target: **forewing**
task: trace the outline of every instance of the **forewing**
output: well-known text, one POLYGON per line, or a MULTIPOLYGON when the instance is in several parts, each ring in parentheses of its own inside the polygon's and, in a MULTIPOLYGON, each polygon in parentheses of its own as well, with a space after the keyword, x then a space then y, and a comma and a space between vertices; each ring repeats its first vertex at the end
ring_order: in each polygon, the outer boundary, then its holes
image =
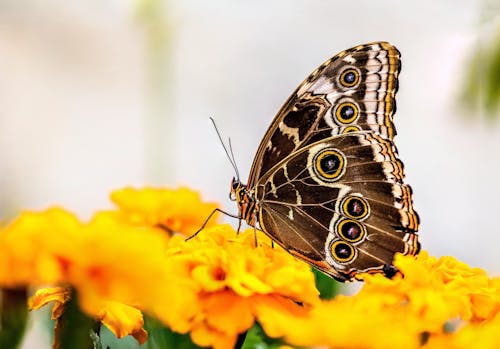
POLYGON ((377 42, 354 47, 338 54, 317 68, 297 89, 290 97, 278 113, 266 133, 258 149, 249 178, 248 186, 252 187, 263 175, 279 162, 301 147, 338 134, 368 130, 376 132, 385 138, 392 139, 395 134, 392 120, 396 107, 394 98, 398 87, 398 76, 400 69, 400 53, 395 47, 385 42, 377 42))

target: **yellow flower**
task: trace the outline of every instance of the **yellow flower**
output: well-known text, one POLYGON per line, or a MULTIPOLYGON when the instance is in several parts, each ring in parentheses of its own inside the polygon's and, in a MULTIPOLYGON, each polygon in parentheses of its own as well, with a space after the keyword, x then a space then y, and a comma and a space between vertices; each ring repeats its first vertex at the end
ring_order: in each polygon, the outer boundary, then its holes
POLYGON ((229 225, 219 225, 204 230, 195 238, 188 241, 175 237, 171 239, 171 246, 165 268, 171 272, 179 283, 184 285, 181 290, 173 288, 174 292, 166 289, 166 295, 170 302, 165 305, 165 309, 156 313, 157 317, 172 328, 176 328, 182 332, 189 331, 194 342, 202 346, 212 346, 216 348, 232 348, 239 334, 249 329, 259 317, 260 308, 268 304, 271 308, 280 298, 297 308, 302 308, 296 302, 309 305, 319 301, 318 293, 314 285, 314 276, 306 264, 297 260, 280 248, 272 248, 268 239, 259 233, 258 236, 259 246, 255 247, 254 231, 249 229, 238 235, 229 225), (177 304, 184 304, 186 296, 192 309, 188 312, 178 308, 177 304), (175 306, 177 311, 172 311, 171 305, 175 306))
MULTIPOLYGON (((81 308, 91 316, 102 321, 107 326, 119 337, 130 334, 141 342, 148 338, 143 328, 142 314, 134 304, 140 304, 141 297, 146 298, 151 294, 143 290, 143 294, 138 296, 140 286, 149 284, 151 279, 155 279, 165 258, 165 252, 168 242, 168 235, 161 229, 126 225, 114 215, 105 213, 97 214, 89 223, 81 223, 71 213, 55 208, 39 213, 24 213, 0 233, 0 285, 13 287, 46 285, 48 284, 73 286, 77 290, 81 308), (122 261, 137 261, 144 263, 118 263, 122 261), (132 283, 135 287, 129 287, 132 283)), ((57 317, 62 311, 66 293, 60 291, 59 287, 39 291, 30 303, 33 309, 53 300, 56 301, 52 316, 57 317)))
POLYGON ((3 286, 15 287, 19 285, 34 284, 50 284, 60 282, 71 267, 71 261, 78 252, 78 247, 74 244, 78 233, 81 229, 81 225, 74 215, 59 208, 53 208, 41 213, 24 212, 9 225, 5 227, 0 235, 0 279, 3 286))
MULTIPOLYGON (((132 335, 141 345, 147 340, 148 336, 147 332, 143 329, 144 323, 142 313, 136 308, 120 303, 111 301, 107 301, 95 310, 90 310, 89 313, 96 314, 96 319, 100 321, 114 333, 117 338, 122 338, 128 335, 132 335)), ((54 303, 52 310, 52 319, 55 320, 61 317, 63 313, 65 304, 70 300, 71 292, 70 288, 58 287, 38 289, 35 294, 28 300, 28 306, 30 310, 36 310, 53 301, 54 303)))
POLYGON ((253 294, 260 294, 279 293, 306 303, 311 303, 317 301, 318 293, 314 285, 314 278, 307 265, 299 261, 280 248, 272 248, 269 239, 259 231, 257 237, 259 248, 255 247, 254 229, 249 229, 238 235, 229 225, 219 225, 212 228, 207 228, 194 239, 187 241, 180 239, 172 239, 172 243, 177 248, 171 248, 168 263, 176 267, 183 266, 184 273, 180 276, 194 279, 204 291, 211 291, 229 288, 241 296, 249 296, 253 294))
MULTIPOLYGON (((180 235, 170 236, 157 226, 162 219, 142 219, 131 222, 124 212, 109 211, 96 213, 89 222, 81 222, 73 214, 58 208, 38 213, 25 213, 4 228, 0 235, 0 285, 19 286, 27 285, 36 286, 51 284, 75 288, 81 309, 106 325, 119 337, 129 333, 143 339, 141 310, 155 316, 175 331, 189 333, 197 344, 225 348, 233 346, 239 334, 249 329, 258 318, 260 309, 284 301, 299 309, 304 308, 296 303, 310 306, 319 301, 313 275, 306 264, 298 261, 280 248, 272 248, 268 239, 258 232, 259 247, 255 246, 254 230, 250 229, 238 235, 229 225, 218 225, 205 229, 195 238, 187 241, 180 235), (227 304, 232 304, 232 312, 228 310, 227 304)), ((177 218, 180 223, 173 225, 182 231, 207 217, 192 217, 193 212, 177 218)), ((191 208, 196 208, 191 195, 181 190, 168 199, 174 204, 177 198, 181 206, 190 201, 191 208)))
POLYGON ((144 323, 143 316, 140 310, 131 306, 121 303, 107 300, 99 311, 98 319, 109 329, 114 333, 117 338, 122 338, 128 335, 132 335, 137 340, 139 344, 145 343, 148 337, 147 332, 143 329, 144 323))
POLYGON ((427 349, 468 349, 472 348, 491 349, 497 349, 499 344, 500 316, 497 315, 495 318, 490 321, 482 323, 471 323, 466 325, 455 333, 445 333, 441 335, 431 337, 428 343, 422 348, 427 349))
MULTIPOLYGON (((141 342, 146 339, 141 311, 154 316, 176 332, 189 333, 196 344, 221 349, 232 348, 241 334, 258 322, 269 336, 282 338, 286 344, 293 346, 343 348, 439 348, 443 347, 462 348, 474 346, 493 347, 500 325, 500 279, 489 277, 483 270, 471 267, 451 257, 432 258, 424 251, 418 257, 396 255, 395 264, 402 273, 391 280, 379 274, 364 276, 365 284, 355 296, 340 296, 328 301, 321 301, 314 285, 314 277, 309 267, 279 247, 273 248, 268 238, 257 231, 257 247, 253 228, 238 234, 228 225, 214 225, 203 230, 193 239, 185 241, 185 236, 166 234, 164 228, 189 234, 198 229, 215 206, 201 202, 198 195, 186 189, 166 190, 148 188, 139 190, 129 188, 112 193, 119 210, 98 212, 85 223, 58 207, 39 213, 24 213, 0 231, 0 286, 14 287, 54 285, 76 289, 80 308, 107 326, 119 337, 131 334, 141 342)), ((40 291, 29 302, 34 309, 50 301, 55 301, 54 317, 58 315, 67 295, 63 289, 53 288, 40 291)))
MULTIPOLYGON (((205 220, 218 206, 214 203, 208 203, 202 202, 198 193, 187 188, 171 189, 146 188, 141 189, 127 188, 115 191, 111 193, 111 199, 118 207, 120 211, 131 223, 136 224, 150 226, 160 225, 173 232, 178 232, 188 236, 201 227, 205 220)), ((209 221, 207 226, 213 225, 217 220, 215 216, 209 221)))
MULTIPOLYGON (((498 279, 491 279, 481 269, 471 268, 451 257, 433 258, 423 251, 417 258, 410 256, 396 256, 395 265, 403 272, 404 278, 399 276, 391 280, 379 275, 366 275, 364 287, 354 297, 339 296, 333 300, 320 302, 299 316, 281 309, 271 308, 264 309, 259 319, 265 331, 272 337, 283 337, 288 344, 303 346, 325 346, 335 348, 419 348, 428 338, 436 343, 443 343, 453 335, 445 335, 443 330, 449 322, 468 321, 472 324, 480 320, 489 324, 499 330, 498 324, 493 324, 497 319, 500 305, 498 279), (326 330, 324 324, 331 324, 326 330)), ((491 341, 493 330, 488 330, 489 337, 484 341, 491 341)), ((468 341, 469 336, 466 331, 464 336, 468 341)))
POLYGON ((70 289, 62 287, 51 287, 37 290, 33 296, 28 299, 28 308, 31 310, 36 310, 51 302, 54 302, 54 304, 51 312, 53 321, 58 318, 63 314, 64 308, 64 304, 69 301, 71 292, 70 289))

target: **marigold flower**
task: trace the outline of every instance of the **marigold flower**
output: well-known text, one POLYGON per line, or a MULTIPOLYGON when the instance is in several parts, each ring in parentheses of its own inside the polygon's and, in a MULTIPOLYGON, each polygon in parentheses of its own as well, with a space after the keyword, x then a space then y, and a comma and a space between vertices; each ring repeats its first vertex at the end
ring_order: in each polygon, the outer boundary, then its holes
POLYGON ((258 233, 259 247, 255 246, 254 231, 249 229, 238 235, 229 225, 218 225, 204 230, 194 239, 187 241, 175 237, 171 239, 168 259, 165 266, 175 276, 175 280, 187 286, 182 293, 174 287, 174 294, 166 293, 167 297, 171 302, 165 306, 189 303, 192 307, 189 312, 181 311, 156 310, 156 316, 171 327, 176 329, 179 324, 184 324, 180 330, 189 330, 193 341, 199 345, 217 348, 229 348, 233 346, 239 334, 249 329, 259 317, 259 309, 266 305, 271 306, 276 303, 276 299, 283 299, 300 309, 296 302, 307 304, 313 304, 319 301, 318 293, 314 285, 314 276, 306 264, 297 260, 280 248, 273 249, 266 237, 258 233), (184 297, 188 297, 189 302, 182 301, 184 297))
POLYGON ((145 343, 148 337, 147 332, 143 329, 144 323, 143 316, 140 310, 128 305, 122 303, 111 301, 106 301, 103 305, 99 312, 98 319, 109 329, 114 333, 117 338, 122 338, 128 335, 132 335, 137 340, 139 344, 145 343))
POLYGON ((61 287, 51 287, 37 290, 33 296, 28 299, 28 308, 31 310, 35 310, 39 309, 49 303, 54 301, 54 304, 51 312, 51 316, 53 320, 59 318, 64 310, 64 305, 70 298, 71 291, 67 288, 61 287))
MULTIPOLYGON (((229 225, 219 225, 204 229, 196 238, 187 241, 180 235, 170 236, 157 226, 165 220, 146 218, 131 222, 123 211, 111 211, 97 212, 89 222, 81 222, 72 214, 60 208, 54 208, 38 213, 25 213, 4 228, 0 235, 0 285, 68 285, 76 290, 81 309, 106 325, 118 336, 131 334, 142 340, 142 319, 139 309, 154 315, 174 330, 183 333, 189 332, 197 344, 225 348, 234 344, 239 334, 249 329, 258 318, 260 307, 273 305, 279 297, 298 307, 296 302, 309 305, 319 300, 314 284, 314 277, 307 265, 297 260, 280 248, 272 248, 267 237, 258 232, 259 247, 255 246, 254 230, 250 229, 238 235, 229 225), (228 311, 227 304, 233 304, 232 311, 228 311)), ((174 226, 183 231, 197 222, 203 221, 205 217, 193 219, 189 215, 178 218, 181 223, 174 226)), ((180 201, 187 197, 194 209, 193 197, 180 190, 176 194, 180 201)), ((45 290, 47 300, 59 300, 54 293, 45 290)), ((168 200, 175 202, 175 195, 168 200)), ((150 190, 147 195, 155 196, 150 190)))
POLYGON ((141 190, 128 188, 111 194, 119 210, 97 212, 88 222, 82 222, 71 213, 57 207, 38 213, 26 212, 0 231, 0 286, 16 287, 53 285, 62 287, 39 290, 29 302, 34 309, 54 300, 53 316, 59 316, 68 296, 67 286, 77 291, 80 308, 107 326, 118 338, 131 333, 141 344, 148 337, 143 328, 142 312, 152 315, 176 332, 188 333, 196 344, 221 349, 232 348, 240 335, 258 322, 268 336, 283 338, 284 343, 291 346, 345 348, 437 348, 441 347, 464 348, 476 344, 493 348, 500 324, 500 279, 489 277, 483 270, 471 267, 451 257, 432 258, 424 251, 418 257, 397 255, 394 263, 402 273, 391 280, 381 275, 365 275, 363 287, 355 296, 340 296, 328 301, 320 301, 311 269, 279 247, 273 248, 268 237, 250 228, 239 234, 230 225, 211 225, 187 242, 184 235, 168 234, 160 226, 189 235, 198 229, 216 206, 202 203, 197 194, 187 189, 169 190, 148 188, 141 190))
POLYGON ((351 297, 339 296, 333 300, 320 302, 299 316, 272 308, 261 314, 259 320, 266 332, 273 337, 283 337, 288 344, 303 346, 316 346, 321 345, 329 347, 356 348, 360 347, 373 348, 401 347, 408 348, 419 348, 428 338, 433 339, 433 343, 441 343, 450 336, 444 334, 445 325, 451 321, 468 321, 472 324, 479 321, 494 323, 498 317, 500 302, 498 284, 498 279, 490 279, 485 272, 476 268, 471 268, 451 257, 443 257, 439 259, 430 256, 424 251, 418 257, 398 255, 394 262, 404 275, 391 280, 379 275, 366 275, 363 287, 356 295, 351 297), (332 324, 326 330, 323 324, 332 324))
MULTIPOLYGON (((157 275, 148 273, 150 264, 161 265, 164 260, 168 237, 162 229, 139 227, 126 225, 113 215, 104 213, 98 214, 88 223, 81 223, 70 213, 58 208, 54 208, 40 213, 24 213, 0 233, 0 285, 14 287, 25 285, 33 286, 50 284, 71 285, 78 291, 81 308, 91 316, 102 321, 113 332, 119 337, 129 334, 133 335, 139 342, 143 342, 148 336, 142 328, 143 322, 141 311, 132 306, 138 298, 136 289, 130 288, 128 284, 144 285, 157 275), (116 263, 126 258, 132 258, 146 263, 146 267, 137 263, 116 263), (146 249, 157 253, 144 254, 146 249)), ((35 309, 51 301, 56 301, 52 316, 57 317, 61 314, 69 291, 59 287, 39 290, 31 300, 30 306, 35 309)))
POLYGON ((500 315, 490 321, 482 323, 471 323, 466 325, 455 333, 445 333, 441 335, 431 337, 423 349, 467 349, 471 348, 492 349, 497 349, 499 344, 500 315))
MULTIPOLYGON (((201 227, 205 220, 218 206, 214 203, 209 203, 201 202, 200 194, 187 188, 171 189, 153 188, 149 187, 138 189, 129 187, 111 192, 111 200, 117 205, 119 210, 131 223, 136 224, 150 226, 161 225, 174 232, 178 232, 188 236, 201 227)), ((209 221, 207 226, 213 225, 217 221, 215 216, 209 221)))
MULTIPOLYGON (((93 311, 88 312, 92 314, 97 314, 95 319, 99 320, 114 333, 117 338, 122 338, 130 334, 142 345, 147 340, 148 336, 147 332, 143 329, 144 323, 142 313, 136 308, 121 303, 110 301, 106 301, 99 308, 93 311)), ((54 303, 52 310, 52 319, 56 321, 63 313, 65 304, 70 300, 71 294, 71 289, 63 287, 51 287, 37 290, 35 294, 28 299, 28 306, 30 310, 36 310, 53 301, 54 303)))
POLYGON ((82 226, 75 216, 61 208, 53 208, 40 213, 24 212, 10 224, 4 228, 0 235, 0 281, 3 286, 12 287, 30 284, 38 285, 53 284, 60 282, 67 271, 71 268, 70 261, 78 255, 79 248, 75 244, 82 226), (71 259, 66 258, 69 254, 71 259))

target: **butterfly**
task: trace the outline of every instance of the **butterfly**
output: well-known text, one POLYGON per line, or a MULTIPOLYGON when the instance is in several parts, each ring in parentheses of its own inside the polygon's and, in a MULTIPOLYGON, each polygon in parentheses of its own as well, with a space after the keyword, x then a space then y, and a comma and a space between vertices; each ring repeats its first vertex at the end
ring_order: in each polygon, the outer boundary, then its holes
POLYGON ((420 218, 413 208, 411 187, 404 183, 404 169, 393 141, 396 131, 392 120, 396 109, 395 95, 398 89, 398 77, 401 67, 400 52, 388 42, 372 42, 342 51, 321 65, 300 84, 275 117, 264 136, 255 156, 247 184, 243 184, 238 177, 231 181, 231 195, 238 205, 239 217, 255 228, 261 230, 288 252, 339 281, 357 279, 360 273, 383 273, 389 278, 399 272, 393 263, 394 254, 416 255, 420 249, 417 232, 420 218))

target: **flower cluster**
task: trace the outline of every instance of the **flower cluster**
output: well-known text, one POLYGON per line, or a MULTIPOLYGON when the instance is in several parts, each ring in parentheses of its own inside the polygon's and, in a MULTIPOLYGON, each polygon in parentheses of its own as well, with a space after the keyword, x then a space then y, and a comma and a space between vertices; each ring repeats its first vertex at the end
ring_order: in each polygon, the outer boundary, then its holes
POLYGON ((278 247, 273 247, 267 237, 252 229, 238 233, 228 225, 218 224, 206 227, 194 239, 184 240, 200 227, 216 205, 202 202, 198 194, 188 189, 127 189, 113 192, 111 196, 118 209, 98 212, 88 221, 84 222, 62 208, 54 208, 41 212, 26 212, 0 230, 0 287, 56 286, 39 290, 30 300, 30 307, 34 310, 54 300, 53 318, 59 317, 72 289, 77 292, 80 308, 112 330, 118 338, 131 334, 141 343, 148 339, 143 327, 142 312, 155 317, 175 332, 188 333, 195 344, 223 349, 234 347, 238 337, 258 322, 269 337, 279 338, 290 346, 344 348, 466 348, 471 347, 494 348, 500 326, 500 279, 489 277, 483 270, 471 268, 451 257, 434 258, 423 252, 417 257, 398 255, 394 263, 403 273, 391 280, 379 275, 365 275, 363 288, 355 296, 338 296, 332 300, 320 300, 310 268, 278 247))
MULTIPOLYGON (((205 220, 218 206, 214 203, 206 203, 202 202, 199 194, 187 188, 170 189, 150 187, 139 189, 129 187, 111 192, 111 199, 118 208, 118 213, 122 219, 133 225, 152 226, 159 225, 171 232, 176 232, 189 236, 202 226, 205 220)), ((208 222, 207 226, 213 225, 216 219, 213 219, 208 222)))
MULTIPOLYGON (((188 234, 201 225, 214 206, 200 201, 196 193, 186 190, 140 190, 126 189, 112 194, 112 198, 119 205, 119 210, 98 212, 87 222, 81 222, 71 212, 55 207, 39 213, 24 212, 0 233, 0 285, 4 287, 54 285, 64 287, 39 291, 31 301, 32 308, 37 308, 51 301, 56 301, 58 310, 67 298, 66 286, 76 289, 81 309, 100 320, 119 337, 132 333, 140 342, 146 340, 140 310, 155 316, 176 332, 189 333, 196 344, 225 348, 231 347, 236 341, 238 334, 252 327, 261 308, 274 304, 299 302, 307 304, 317 301, 318 293, 314 286, 314 278, 308 267, 280 249, 274 249, 263 235, 255 237, 253 229, 239 235, 229 225, 217 225, 206 229, 194 239, 185 242, 185 235, 176 234, 171 236, 172 227, 188 234), (178 216, 171 215, 168 210, 184 213, 178 216), (258 238, 259 246, 254 243, 258 238)), ((54 311, 53 316, 58 317, 61 311, 54 311)))
POLYGON ((302 346, 316 346, 320 345, 333 348, 440 348, 468 348, 467 343, 476 343, 474 347, 483 348, 494 348, 498 340, 500 301, 500 279, 489 278, 483 270, 471 268, 451 257, 434 258, 423 252, 417 257, 397 255, 395 263, 405 276, 391 280, 379 275, 364 275, 365 283, 362 289, 354 296, 339 296, 335 299, 317 304, 301 316, 292 316, 285 312, 272 310, 272 314, 261 319, 263 327, 270 336, 283 337, 289 343, 302 346))
POLYGON ((309 305, 317 303, 319 299, 314 283, 314 277, 307 265, 297 260, 281 249, 274 249, 265 237, 260 234, 256 237, 251 229, 237 235, 235 231, 227 225, 220 225, 206 230, 195 239, 186 241, 180 238, 173 238, 165 268, 175 275, 177 290, 181 295, 171 293, 168 301, 162 305, 166 308, 156 313, 157 317, 165 322, 173 329, 182 332, 189 331, 195 343, 204 346, 213 346, 217 348, 231 348, 236 341, 238 334, 246 331, 258 320, 267 309, 289 305, 301 312, 301 308, 297 303, 309 305), (255 237, 260 243, 256 248, 255 237))

